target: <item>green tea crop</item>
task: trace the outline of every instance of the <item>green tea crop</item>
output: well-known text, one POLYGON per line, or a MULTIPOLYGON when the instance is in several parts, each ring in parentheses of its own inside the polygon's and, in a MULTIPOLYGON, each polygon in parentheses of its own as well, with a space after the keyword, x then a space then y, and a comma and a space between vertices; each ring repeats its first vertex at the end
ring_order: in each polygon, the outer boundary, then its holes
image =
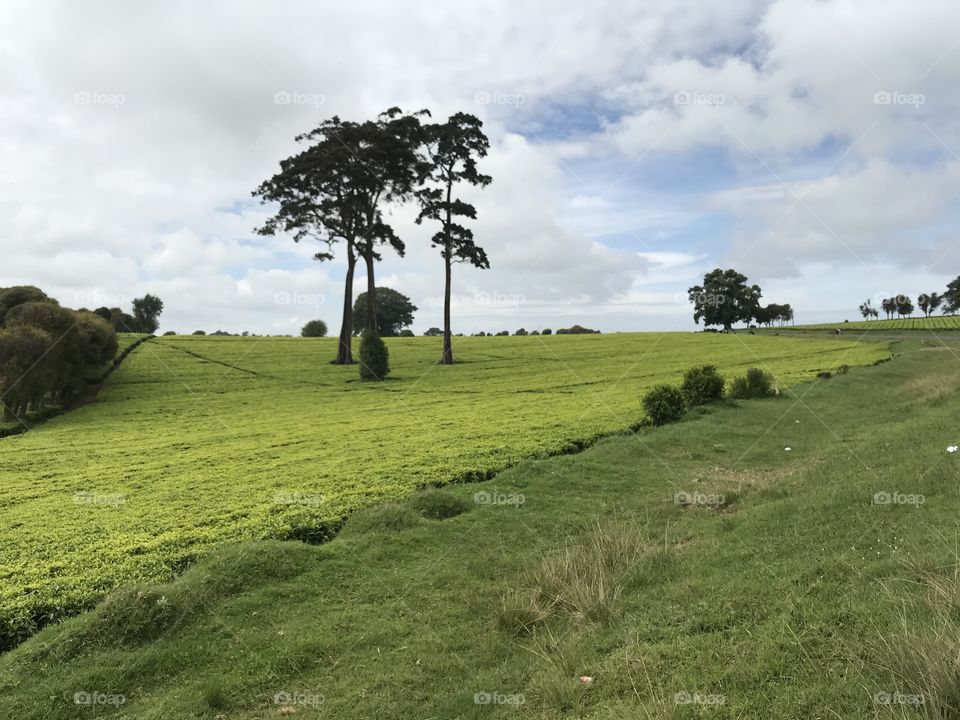
POLYGON ((350 511, 384 498, 404 496, 425 485, 486 477, 522 459, 576 449, 600 436, 630 428, 641 419, 640 396, 659 382, 678 383, 686 367, 711 361, 729 378, 754 365, 772 372, 782 386, 812 378, 818 371, 871 363, 889 354, 880 344, 763 336, 704 334, 621 334, 584 336, 457 338, 458 365, 439 366, 440 341, 432 338, 390 338, 392 377, 384 383, 360 383, 356 367, 331 366, 336 339, 193 337, 156 338, 137 348, 111 377, 98 400, 22 435, 0 440, 0 644, 9 647, 47 623, 91 606, 112 588, 137 582, 166 580, 219 543, 270 537, 322 541, 350 511))
POLYGON ((838 329, 852 331, 928 330, 960 330, 960 316, 935 316, 931 317, 905 318, 886 320, 879 320, 848 322, 797 326, 786 328, 790 330, 827 330, 838 329))

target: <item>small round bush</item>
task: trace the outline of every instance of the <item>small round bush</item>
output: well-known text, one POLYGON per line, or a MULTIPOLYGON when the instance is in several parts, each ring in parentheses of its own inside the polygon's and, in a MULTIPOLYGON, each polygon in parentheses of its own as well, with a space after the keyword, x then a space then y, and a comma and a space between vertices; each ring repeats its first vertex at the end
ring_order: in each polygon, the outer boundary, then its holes
POLYGON ((723 398, 725 382, 714 365, 704 365, 688 369, 685 373, 681 388, 686 404, 691 407, 702 405, 723 398))
POLYGON ((649 391, 644 397, 642 403, 647 416, 652 424, 658 426, 677 421, 682 417, 685 407, 683 394, 678 388, 668 385, 658 385, 649 391))
POLYGON ((389 355, 387 347, 382 338, 373 333, 365 333, 362 339, 360 349, 360 376, 362 380, 384 380, 389 373, 389 355))
POLYGON ((737 399, 746 399, 768 397, 775 394, 773 375, 758 368, 749 368, 745 376, 735 378, 730 389, 730 397, 737 399))
POLYGON ((412 507, 423 516, 430 519, 442 520, 462 514, 469 509, 469 505, 463 498, 441 490, 427 490, 412 497, 410 502, 412 507))
POLYGON ((328 330, 326 323, 321 320, 311 320, 304 325, 301 331, 301 337, 326 337, 328 330))
POLYGON ((414 333, 411 329, 407 328, 401 330, 399 334, 400 337, 415 337, 414 333))
POLYGON ((541 335, 547 336, 552 335, 553 331, 549 328, 545 328, 541 333, 541 335))

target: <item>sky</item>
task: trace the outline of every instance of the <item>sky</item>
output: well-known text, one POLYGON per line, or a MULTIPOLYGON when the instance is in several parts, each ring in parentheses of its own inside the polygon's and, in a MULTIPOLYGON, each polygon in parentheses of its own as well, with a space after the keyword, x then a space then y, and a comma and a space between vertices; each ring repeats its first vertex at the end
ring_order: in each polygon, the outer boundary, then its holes
MULTIPOLYGON (((462 333, 584 325, 607 331, 695 329, 686 291, 714 267, 733 267, 761 286, 765 302, 792 303, 798 322, 855 320, 863 300, 941 290, 960 273, 960 92, 960 4, 953 0, 697 0, 562 2, 495 0, 456 3, 355 0, 349 3, 186 1, 161 2, 5 0, 0 29, 0 286, 36 284, 69 307, 121 306, 150 291, 164 300, 161 330, 295 334, 308 319, 324 319, 335 334, 339 326, 345 263, 313 261, 318 246, 254 233, 269 213, 250 193, 299 147, 293 138, 332 116, 363 121, 394 105, 412 111, 427 107, 439 120, 461 110, 480 117, 492 146, 480 169, 494 178, 489 188, 462 191, 479 212, 471 227, 490 258, 491 269, 454 268, 453 331, 462 333)), ((408 248, 404 259, 387 252, 377 268, 377 284, 401 291, 417 305, 415 332, 442 324, 443 261, 428 240, 437 228, 416 225, 414 207, 398 204, 385 212, 408 248)), ((366 287, 359 268, 354 287, 366 287)))

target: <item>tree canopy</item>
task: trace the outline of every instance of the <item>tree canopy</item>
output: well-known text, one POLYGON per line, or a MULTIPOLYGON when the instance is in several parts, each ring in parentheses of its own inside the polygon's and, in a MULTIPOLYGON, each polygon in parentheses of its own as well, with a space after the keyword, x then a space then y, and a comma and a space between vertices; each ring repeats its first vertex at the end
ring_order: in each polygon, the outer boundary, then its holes
POLYGON ((758 285, 748 285, 748 278, 732 269, 715 269, 705 275, 703 284, 691 287, 688 291, 689 300, 694 306, 694 319, 697 324, 702 320, 705 326, 720 325, 726 330, 730 331, 736 322, 748 322, 756 316, 762 292, 758 285))
MULTIPOLYGON (((384 287, 377 287, 376 292, 377 299, 376 312, 377 334, 384 337, 397 337, 402 329, 411 325, 414 319, 414 314, 418 308, 411 302, 410 298, 390 288, 384 287)), ((367 302, 368 294, 364 291, 356 299, 353 312, 353 335, 360 335, 367 329, 367 302)))

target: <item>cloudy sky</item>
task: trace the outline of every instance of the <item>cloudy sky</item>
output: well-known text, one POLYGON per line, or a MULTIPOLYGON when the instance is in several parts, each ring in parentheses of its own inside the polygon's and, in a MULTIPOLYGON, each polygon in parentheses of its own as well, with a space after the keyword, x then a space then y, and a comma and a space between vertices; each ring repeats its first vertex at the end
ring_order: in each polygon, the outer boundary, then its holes
MULTIPOLYGON (((556 327, 576 322, 606 330, 692 329, 684 290, 714 266, 735 267, 763 287, 766 301, 793 303, 799 321, 853 319, 863 299, 940 289, 960 272, 957 193, 960 177, 960 6, 956 0, 688 0, 571 2, 498 0, 452 3, 355 0, 349 3, 186 1, 161 2, 5 0, 0 28, 0 285, 36 284, 70 306, 128 305, 133 297, 152 291, 166 302, 161 329, 293 333, 314 316, 338 327, 344 265, 311 261, 316 247, 252 233, 267 213, 249 193, 298 147, 292 139, 329 115, 361 120, 391 106, 431 109, 436 118, 464 110, 483 119, 493 150, 482 166, 495 182, 474 197, 479 213, 474 232, 492 260, 488 272, 458 266, 455 272, 455 331, 556 327)), ((409 295, 419 307, 415 330, 441 324, 442 261, 409 207, 395 207, 390 217, 409 250, 405 259, 387 256, 378 268, 378 282, 409 295)))

